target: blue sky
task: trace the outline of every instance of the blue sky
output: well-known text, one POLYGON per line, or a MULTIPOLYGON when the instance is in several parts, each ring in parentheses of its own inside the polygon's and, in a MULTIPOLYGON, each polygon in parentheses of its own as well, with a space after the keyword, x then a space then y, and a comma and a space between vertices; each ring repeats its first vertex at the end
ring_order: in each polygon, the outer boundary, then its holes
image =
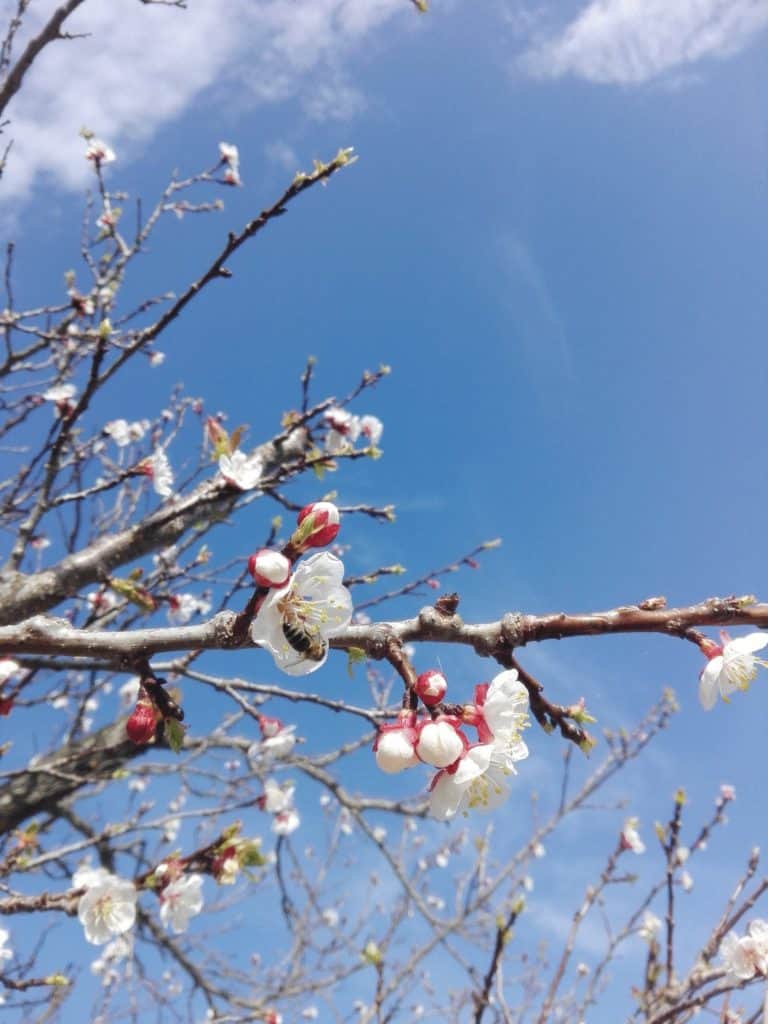
MULTIPOLYGON (((318 357, 318 389, 343 394, 365 368, 388 362, 394 373, 359 409, 382 417, 384 459, 339 474, 341 500, 397 504, 397 524, 346 523, 353 571, 398 560, 419 574, 496 535, 505 545, 458 581, 465 618, 481 621, 513 609, 535 612, 611 607, 662 593, 675 605, 733 592, 765 595, 766 436, 768 193, 768 10, 759 0, 593 0, 548 4, 435 2, 421 19, 405 0, 192 4, 190 11, 124 10, 96 0, 81 18, 95 34, 45 55, 14 112, 17 140, 0 199, 6 238, 16 237, 20 293, 33 302, 63 291, 62 271, 76 262, 84 162, 77 132, 83 123, 113 144, 120 158, 108 171, 110 183, 150 199, 175 166, 185 173, 214 163, 221 138, 240 146, 244 189, 227 191, 223 214, 167 222, 134 283, 136 294, 182 287, 224 235, 277 196, 296 170, 354 144, 361 160, 302 201, 232 262, 235 279, 215 285, 164 339, 165 366, 132 370, 104 417, 153 414, 177 379, 235 422, 251 423, 254 442, 273 433, 282 410, 296 403, 296 381, 308 353, 318 357)), ((675 687, 684 710, 631 784, 632 808, 647 826, 668 814, 673 789, 685 785, 695 813, 704 815, 722 781, 738 786, 731 826, 707 865, 707 884, 724 889, 750 845, 765 841, 764 808, 755 782, 768 706, 765 678, 746 695, 705 715, 696 702, 698 652, 671 639, 640 636, 554 644, 521 656, 554 699, 568 703, 584 694, 602 725, 613 728, 634 721, 666 685, 675 687)), ((562 754, 556 738, 532 734, 536 755, 518 780, 526 797, 562 754)), ((584 888, 589 872, 553 855, 542 866, 550 893, 584 888)), ((441 653, 443 666, 471 684, 488 674, 465 654, 441 653)), ((569 837, 588 858, 609 841, 587 828, 569 837)), ((247 548, 249 527, 242 521, 221 548, 247 548)), ((540 922, 559 903, 542 898, 540 922)))

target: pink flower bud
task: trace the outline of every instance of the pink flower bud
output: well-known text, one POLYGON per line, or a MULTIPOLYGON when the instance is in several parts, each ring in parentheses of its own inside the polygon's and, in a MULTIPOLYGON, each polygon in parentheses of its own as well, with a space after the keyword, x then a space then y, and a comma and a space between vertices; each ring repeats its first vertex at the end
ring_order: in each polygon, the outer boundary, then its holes
POLYGON ((137 745, 146 745, 154 738, 158 717, 156 709, 150 701, 140 700, 126 722, 126 731, 129 738, 137 745))
POLYGON ((260 586, 270 588, 278 588, 283 586, 288 582, 291 572, 291 562, 281 552, 264 548, 251 555, 248 561, 248 569, 254 580, 260 586))
POLYGON ((432 707, 440 703, 444 698, 447 688, 447 682, 443 674, 436 670, 428 670, 418 676, 415 688, 418 695, 426 706, 432 707))
POLYGON ((420 760, 437 768, 447 768, 460 758, 469 745, 467 739, 460 730, 460 720, 452 716, 442 715, 433 721, 427 721, 419 724, 416 752, 420 760))
POLYGON ((386 773, 391 774, 397 773, 418 763, 418 758, 415 751, 415 745, 417 737, 417 731, 415 727, 415 715, 411 712, 403 712, 396 723, 381 726, 373 747, 378 767, 386 773))
POLYGON ((331 502, 321 501, 312 503, 304 507, 300 512, 297 520, 299 528, 297 533, 301 547, 322 547, 331 543, 336 537, 339 531, 340 523, 340 516, 338 508, 331 502))
POLYGON ((263 739, 272 738, 282 731, 284 727, 283 722, 279 719, 271 716, 263 715, 258 715, 258 722, 263 739))

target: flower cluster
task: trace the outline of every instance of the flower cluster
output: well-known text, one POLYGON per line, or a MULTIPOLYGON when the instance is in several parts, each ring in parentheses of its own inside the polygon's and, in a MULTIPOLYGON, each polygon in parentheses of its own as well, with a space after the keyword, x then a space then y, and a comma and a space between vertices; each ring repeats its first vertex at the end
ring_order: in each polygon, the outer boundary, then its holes
POLYGON ((377 765, 386 773, 396 773, 421 762, 438 769, 430 784, 430 812, 435 818, 446 819, 470 808, 490 809, 502 803, 509 795, 508 776, 517 773, 513 763, 528 756, 528 750, 520 735, 528 724, 528 692, 513 669, 497 675, 490 684, 475 686, 474 701, 461 707, 460 714, 439 713, 437 706, 446 692, 447 684, 442 673, 433 670, 419 675, 415 688, 417 694, 431 711, 430 717, 418 719, 415 711, 403 710, 395 723, 381 727, 374 745, 377 765), (476 728, 478 741, 472 744, 464 731, 465 725, 476 728))
POLYGON ((218 462, 219 471, 226 482, 240 490, 247 491, 257 487, 262 477, 264 469, 263 459, 258 453, 248 456, 238 448, 230 453, 225 453, 220 456, 218 462))
POLYGON ((138 421, 129 422, 124 419, 117 419, 107 422, 103 428, 103 433, 110 437, 118 447, 124 447, 134 442, 138 442, 142 440, 150 426, 150 422, 146 419, 138 421))
POLYGON ((236 145, 223 142, 219 144, 220 161, 225 167, 224 175, 223 179, 226 184, 233 186, 241 186, 242 182, 239 171, 239 151, 236 145))
POLYGON ((324 414, 324 418, 327 428, 325 447, 330 454, 338 454, 351 450, 360 437, 366 438, 369 447, 377 447, 383 432, 383 424, 377 417, 370 415, 359 417, 339 407, 330 407, 324 414))
POLYGON ((272 778, 267 778, 264 783, 264 792, 258 799, 258 804, 261 809, 273 815, 271 830, 276 834, 282 836, 289 835, 300 826, 300 817, 293 803, 295 785, 291 782, 281 784, 272 778))
POLYGON ((261 851, 261 839, 247 839, 239 837, 239 824, 229 829, 222 838, 211 864, 211 874, 220 885, 233 885, 239 875, 241 869, 256 866, 262 866, 268 861, 261 851))
POLYGON ((211 609, 211 602, 207 600, 188 593, 174 594, 169 598, 167 616, 170 623, 178 625, 185 625, 196 615, 207 615, 211 609))
POLYGON ((137 892, 133 882, 119 878, 103 868, 85 866, 78 869, 72 879, 73 888, 85 890, 78 903, 78 917, 84 928, 86 941, 96 945, 101 945, 130 930, 135 921, 137 892))
POLYGON ((768 976, 768 923, 760 919, 751 921, 746 935, 739 937, 732 931, 727 934, 720 945, 720 954, 729 976, 734 981, 749 980, 757 974, 768 976))
POLYGON ((768 662, 755 657, 755 653, 765 648, 768 643, 768 633, 758 631, 745 636, 732 639, 727 632, 721 631, 722 644, 718 644, 710 640, 703 640, 699 646, 709 661, 700 675, 699 688, 700 701, 705 710, 711 710, 717 701, 718 693, 724 701, 728 702, 730 695, 736 691, 746 691, 757 673, 757 665, 768 667, 768 662))
MULTIPOLYGON (((278 667, 290 675, 303 675, 315 671, 327 658, 329 639, 349 624, 352 614, 352 600, 349 591, 343 586, 344 566, 340 559, 328 552, 317 553, 302 561, 293 573, 290 559, 283 552, 261 549, 250 557, 248 567, 255 583, 266 592, 259 600, 256 614, 249 628, 252 641, 270 651, 278 667)), ((309 548, 325 546, 333 541, 338 534, 340 518, 338 509, 333 503, 320 501, 306 506, 299 513, 296 528, 286 549, 293 557, 309 548)))

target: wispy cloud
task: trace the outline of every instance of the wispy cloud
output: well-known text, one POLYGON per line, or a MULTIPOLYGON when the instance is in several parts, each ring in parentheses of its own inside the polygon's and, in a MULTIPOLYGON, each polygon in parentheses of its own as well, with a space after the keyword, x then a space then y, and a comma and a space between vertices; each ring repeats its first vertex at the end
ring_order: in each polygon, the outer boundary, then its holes
POLYGON ((580 14, 561 31, 530 46, 519 62, 523 69, 534 76, 556 78, 571 74, 599 83, 640 84, 658 78, 671 71, 681 71, 705 58, 724 59, 747 47, 768 24, 768 5, 765 0, 592 0, 580 14))
POLYGON ((513 232, 503 234, 499 241, 501 278, 503 285, 502 301, 514 329, 513 343, 522 354, 538 384, 549 389, 553 373, 570 380, 574 373, 572 357, 565 329, 542 270, 526 243, 513 232))
MULTIPOLYGON (((370 32, 398 14, 406 26, 416 22, 404 0, 269 0, 257 4, 250 0, 192 4, 187 10, 107 0, 92 0, 66 24, 69 32, 88 32, 87 38, 59 42, 48 47, 33 67, 24 86, 7 111, 12 122, 5 134, 15 141, 0 191, 0 201, 24 197, 41 179, 69 188, 80 187, 88 174, 79 129, 85 125, 110 142, 122 159, 137 154, 164 125, 181 115, 194 99, 216 82, 216 103, 236 105, 238 109, 284 100, 300 93, 305 110, 312 118, 349 118, 365 107, 365 98, 345 80, 343 66, 370 32)), ((49 1, 32 7, 25 28, 27 36, 39 28, 56 4, 49 1)))

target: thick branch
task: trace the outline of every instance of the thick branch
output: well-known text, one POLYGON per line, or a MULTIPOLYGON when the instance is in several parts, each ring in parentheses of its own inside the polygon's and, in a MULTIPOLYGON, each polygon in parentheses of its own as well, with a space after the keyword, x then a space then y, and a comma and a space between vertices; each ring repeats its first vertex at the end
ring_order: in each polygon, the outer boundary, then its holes
MULTIPOLYGON (((493 657, 506 664, 513 650, 533 641, 619 633, 657 633, 698 642, 695 626, 745 625, 768 629, 768 603, 750 603, 752 598, 713 598, 689 607, 667 609, 655 601, 593 613, 530 615, 508 613, 499 621, 477 624, 466 623, 457 615, 445 615, 428 606, 413 619, 351 626, 329 640, 334 649, 360 648, 374 659, 386 658, 392 642, 437 642, 472 646, 479 655, 493 657)), ((235 629, 236 613, 222 612, 200 625, 120 631, 76 630, 65 619, 37 616, 11 626, 0 627, 0 650, 15 654, 55 654, 105 659, 109 664, 129 663, 157 652, 230 649, 249 645, 235 629)))

